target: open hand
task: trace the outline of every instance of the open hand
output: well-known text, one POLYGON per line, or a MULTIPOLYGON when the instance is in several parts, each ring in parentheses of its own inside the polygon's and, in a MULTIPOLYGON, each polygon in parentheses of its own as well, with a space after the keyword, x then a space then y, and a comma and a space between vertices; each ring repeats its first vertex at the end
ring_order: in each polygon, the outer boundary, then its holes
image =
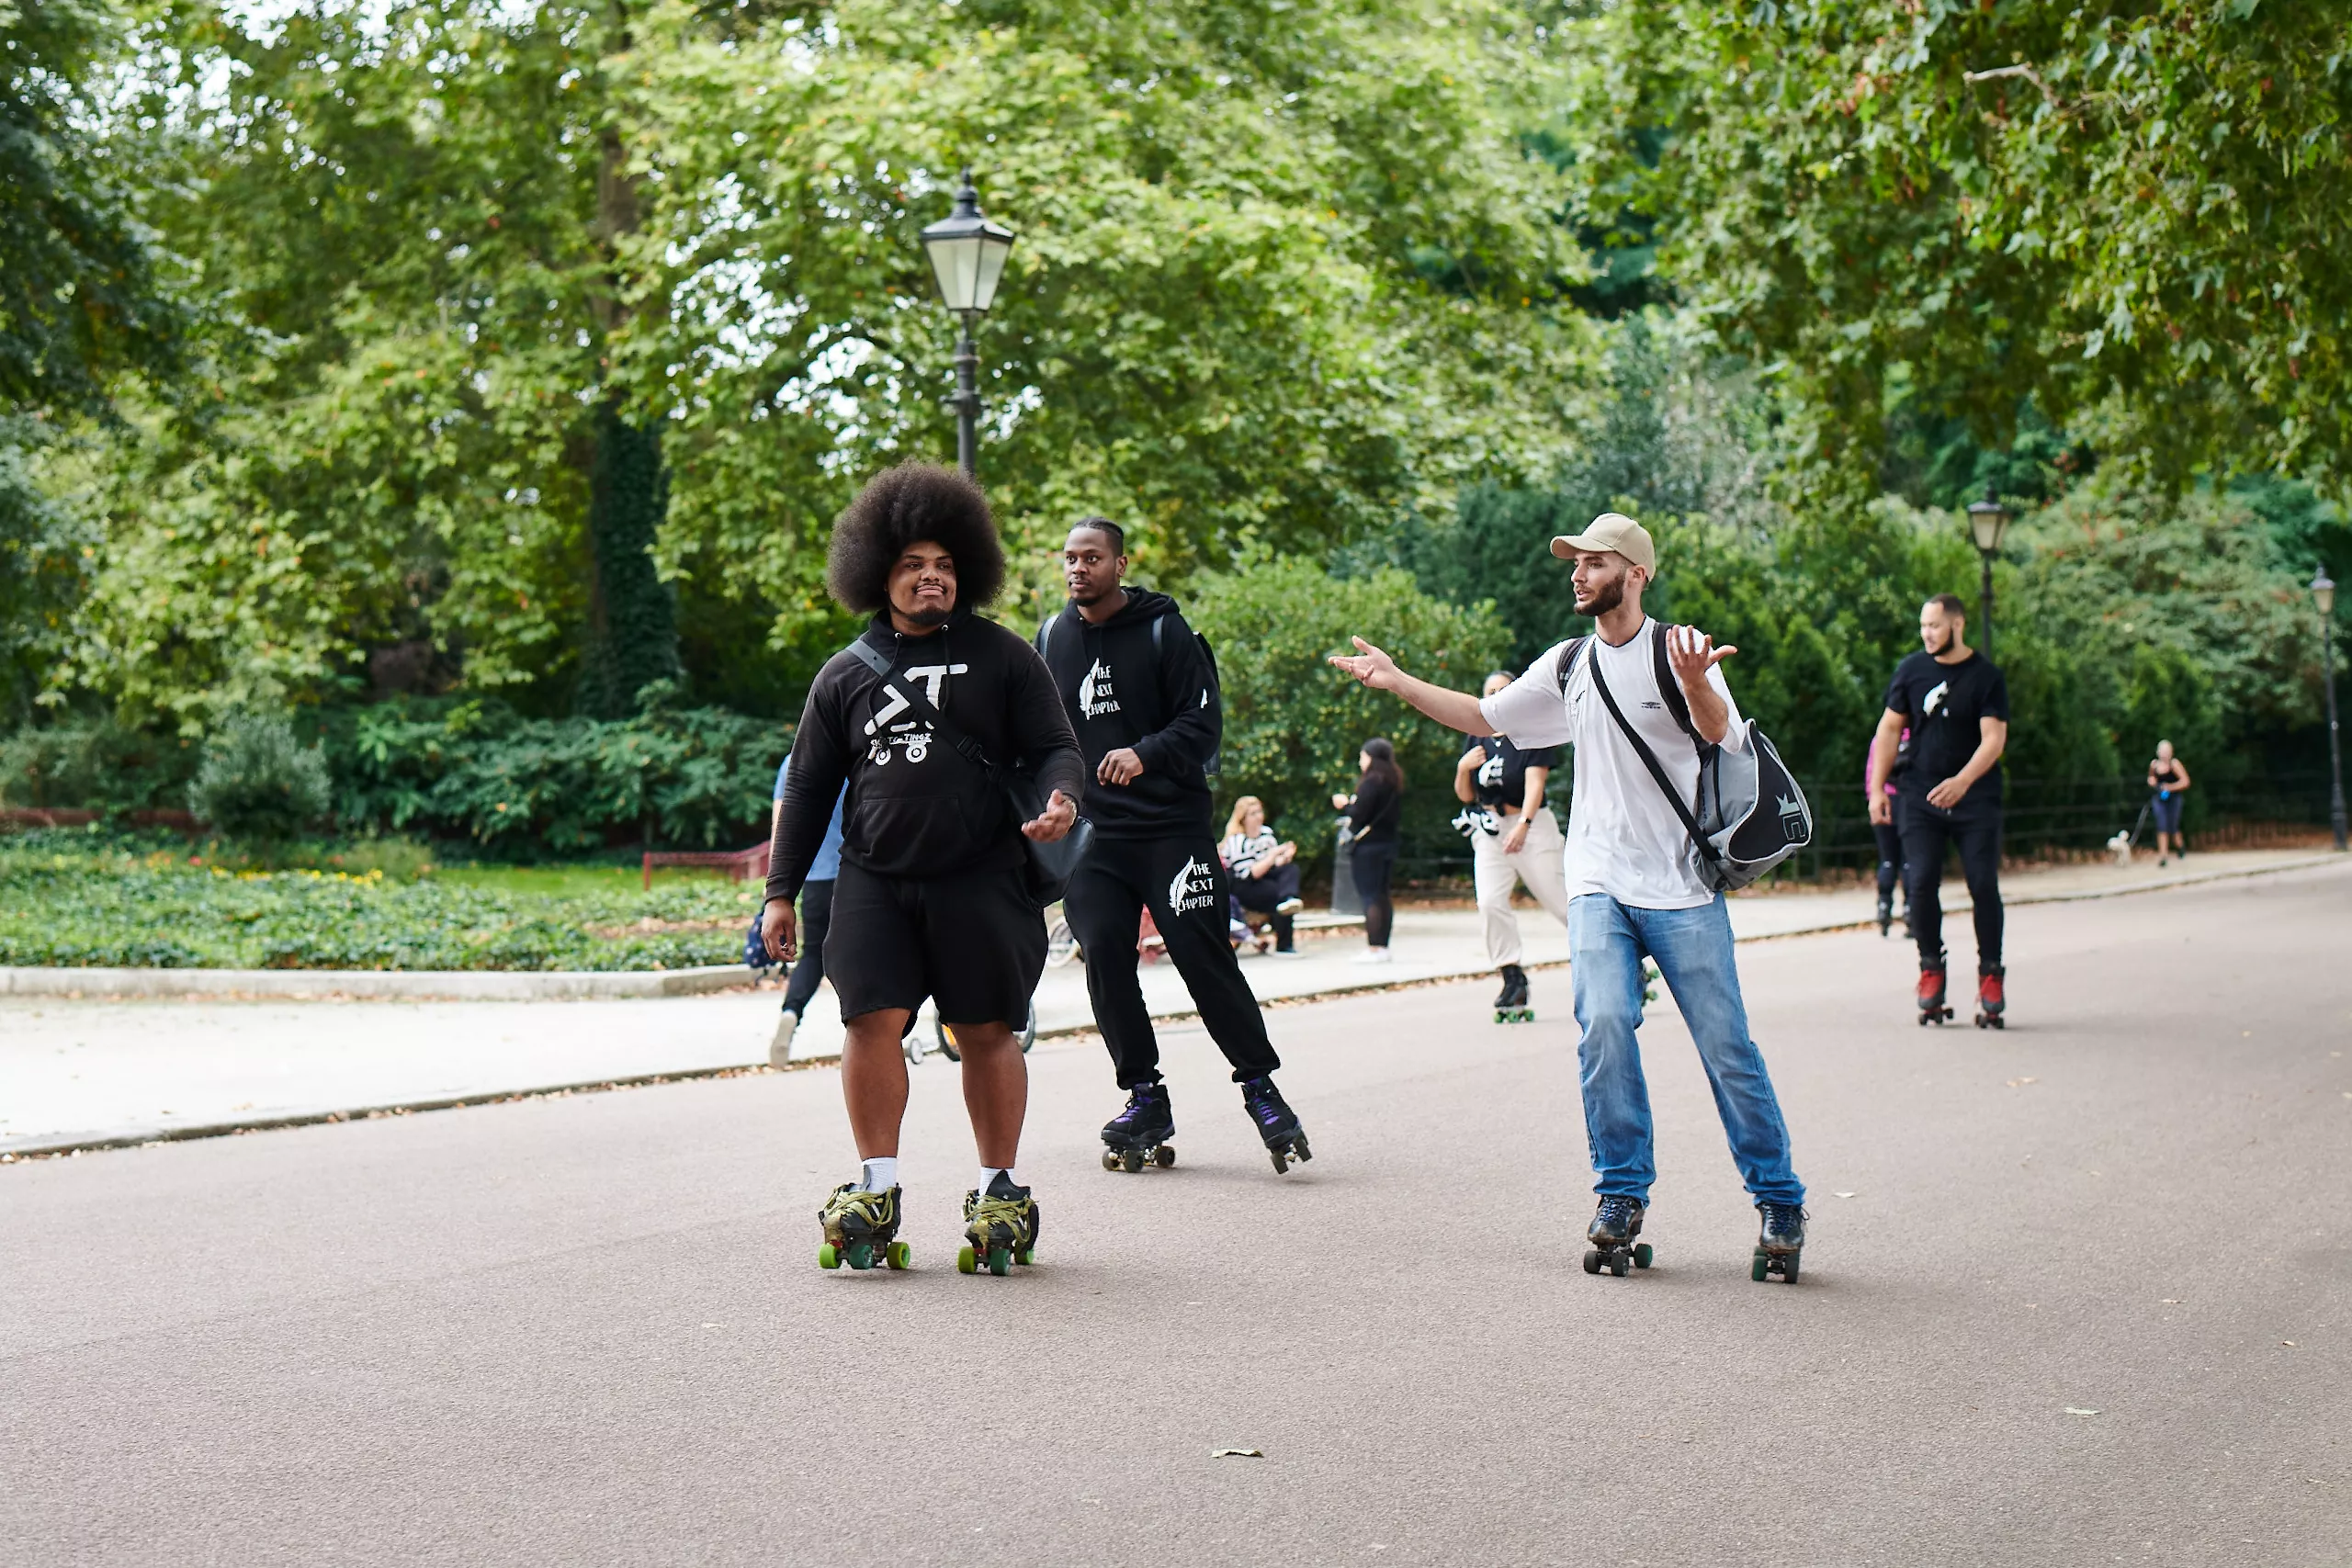
POLYGON ((1022 831, 1030 840, 1042 843, 1057 842, 1070 831, 1076 818, 1075 804, 1057 788, 1053 793, 1047 805, 1037 818, 1023 825, 1022 831))
POLYGON ((1969 782, 1955 776, 1942 781, 1929 791, 1927 797, 1929 804, 1941 809, 1950 810, 1956 808, 1971 787, 1969 782))
POLYGON ((761 933, 763 943, 770 956, 786 964, 794 962, 797 956, 797 926, 793 907, 787 899, 773 899, 764 904, 761 917, 761 933))
POLYGON ((1097 768, 1097 782, 1110 785, 1125 785, 1143 773, 1145 767, 1137 752, 1133 748, 1119 748, 1107 752, 1097 768))
POLYGON ((1668 649, 1670 666, 1679 682, 1687 688, 1695 687, 1717 663, 1737 652, 1736 647, 1730 644, 1716 649, 1710 637, 1692 626, 1675 626, 1668 632, 1668 649))
POLYGON ((1400 673, 1393 659, 1385 652, 1360 637, 1351 637, 1351 643, 1359 652, 1352 656, 1330 656, 1328 662, 1373 690, 1395 690, 1400 673))

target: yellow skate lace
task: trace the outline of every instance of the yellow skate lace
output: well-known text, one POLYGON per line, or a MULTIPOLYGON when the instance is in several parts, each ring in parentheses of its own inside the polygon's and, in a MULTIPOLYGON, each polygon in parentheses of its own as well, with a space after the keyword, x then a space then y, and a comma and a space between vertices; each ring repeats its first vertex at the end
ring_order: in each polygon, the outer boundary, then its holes
POLYGON ((838 1238, 842 1234, 842 1220, 854 1214, 863 1219, 870 1231, 878 1233, 889 1227, 894 1218, 890 1192, 865 1191, 846 1186, 836 1190, 826 1205, 822 1216, 822 1227, 829 1238, 838 1238))
POLYGON ((1029 1201, 1025 1199, 983 1197, 971 1203, 967 1211, 967 1237, 977 1242, 991 1234, 994 1226, 1003 1224, 1016 1241, 1025 1234, 1029 1201))

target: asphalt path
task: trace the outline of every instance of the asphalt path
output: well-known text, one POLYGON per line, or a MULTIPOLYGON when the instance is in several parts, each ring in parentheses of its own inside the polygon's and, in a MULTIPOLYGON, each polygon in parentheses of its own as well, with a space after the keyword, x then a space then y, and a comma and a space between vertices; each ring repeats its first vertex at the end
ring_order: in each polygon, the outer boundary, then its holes
POLYGON ((1280 1179, 1258 1149, 1213 1047, 1194 1030, 1168 1034, 1182 1163, 1130 1178, 1099 1169, 1093 1129, 1119 1102, 1098 1046, 1042 1044, 1022 1167, 1046 1210, 1038 1266, 1001 1280, 953 1269, 972 1156, 949 1064, 920 1066, 904 1159, 914 1272, 817 1270, 814 1207, 853 1167, 831 1069, 710 1080, 28 1162, 0 1171, 0 1553, 24 1563, 2342 1563, 2352 1547, 2352 990, 2344 973, 2352 874, 2333 869, 2014 913, 2009 1031, 1915 1028, 1903 945, 1849 931, 1743 947, 1751 1013, 1779 1083, 1815 1219, 1799 1285, 1748 1281, 1754 1226, 1686 1034, 1664 1000, 1643 1031, 1660 1131, 1655 1269, 1622 1280, 1582 1274, 1580 1232, 1590 1208, 1565 975, 1537 976, 1535 1025, 1488 1023, 1487 981, 1282 1008, 1269 1015, 1317 1158, 1280 1179))

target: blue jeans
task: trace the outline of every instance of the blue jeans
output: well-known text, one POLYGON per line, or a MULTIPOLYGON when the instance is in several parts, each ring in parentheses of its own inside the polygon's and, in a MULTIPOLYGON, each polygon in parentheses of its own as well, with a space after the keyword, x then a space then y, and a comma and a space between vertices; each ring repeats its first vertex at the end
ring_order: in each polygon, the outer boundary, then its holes
POLYGON ((1579 1047, 1582 1093, 1598 1193, 1646 1200, 1656 1178, 1652 1116, 1635 1035, 1644 1013, 1643 960, 1654 958, 1699 1049, 1737 1168, 1755 1201, 1802 1204, 1804 1189, 1792 1171, 1787 1133, 1761 1053, 1750 1037, 1739 987, 1725 899, 1687 909, 1649 909, 1624 905, 1604 894, 1586 894, 1571 900, 1568 925, 1576 1014, 1583 1032, 1579 1047))

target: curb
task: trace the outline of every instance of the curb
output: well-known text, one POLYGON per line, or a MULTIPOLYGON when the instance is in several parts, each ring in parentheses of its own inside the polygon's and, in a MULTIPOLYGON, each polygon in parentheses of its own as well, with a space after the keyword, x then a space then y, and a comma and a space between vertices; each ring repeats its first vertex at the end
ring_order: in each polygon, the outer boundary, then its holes
POLYGON ((61 997, 82 998, 217 996, 303 999, 345 998, 453 1000, 569 1000, 678 997, 708 994, 748 984, 747 972, 739 964, 662 971, 593 972, 145 969, 120 967, 0 966, 0 995, 61 997))

